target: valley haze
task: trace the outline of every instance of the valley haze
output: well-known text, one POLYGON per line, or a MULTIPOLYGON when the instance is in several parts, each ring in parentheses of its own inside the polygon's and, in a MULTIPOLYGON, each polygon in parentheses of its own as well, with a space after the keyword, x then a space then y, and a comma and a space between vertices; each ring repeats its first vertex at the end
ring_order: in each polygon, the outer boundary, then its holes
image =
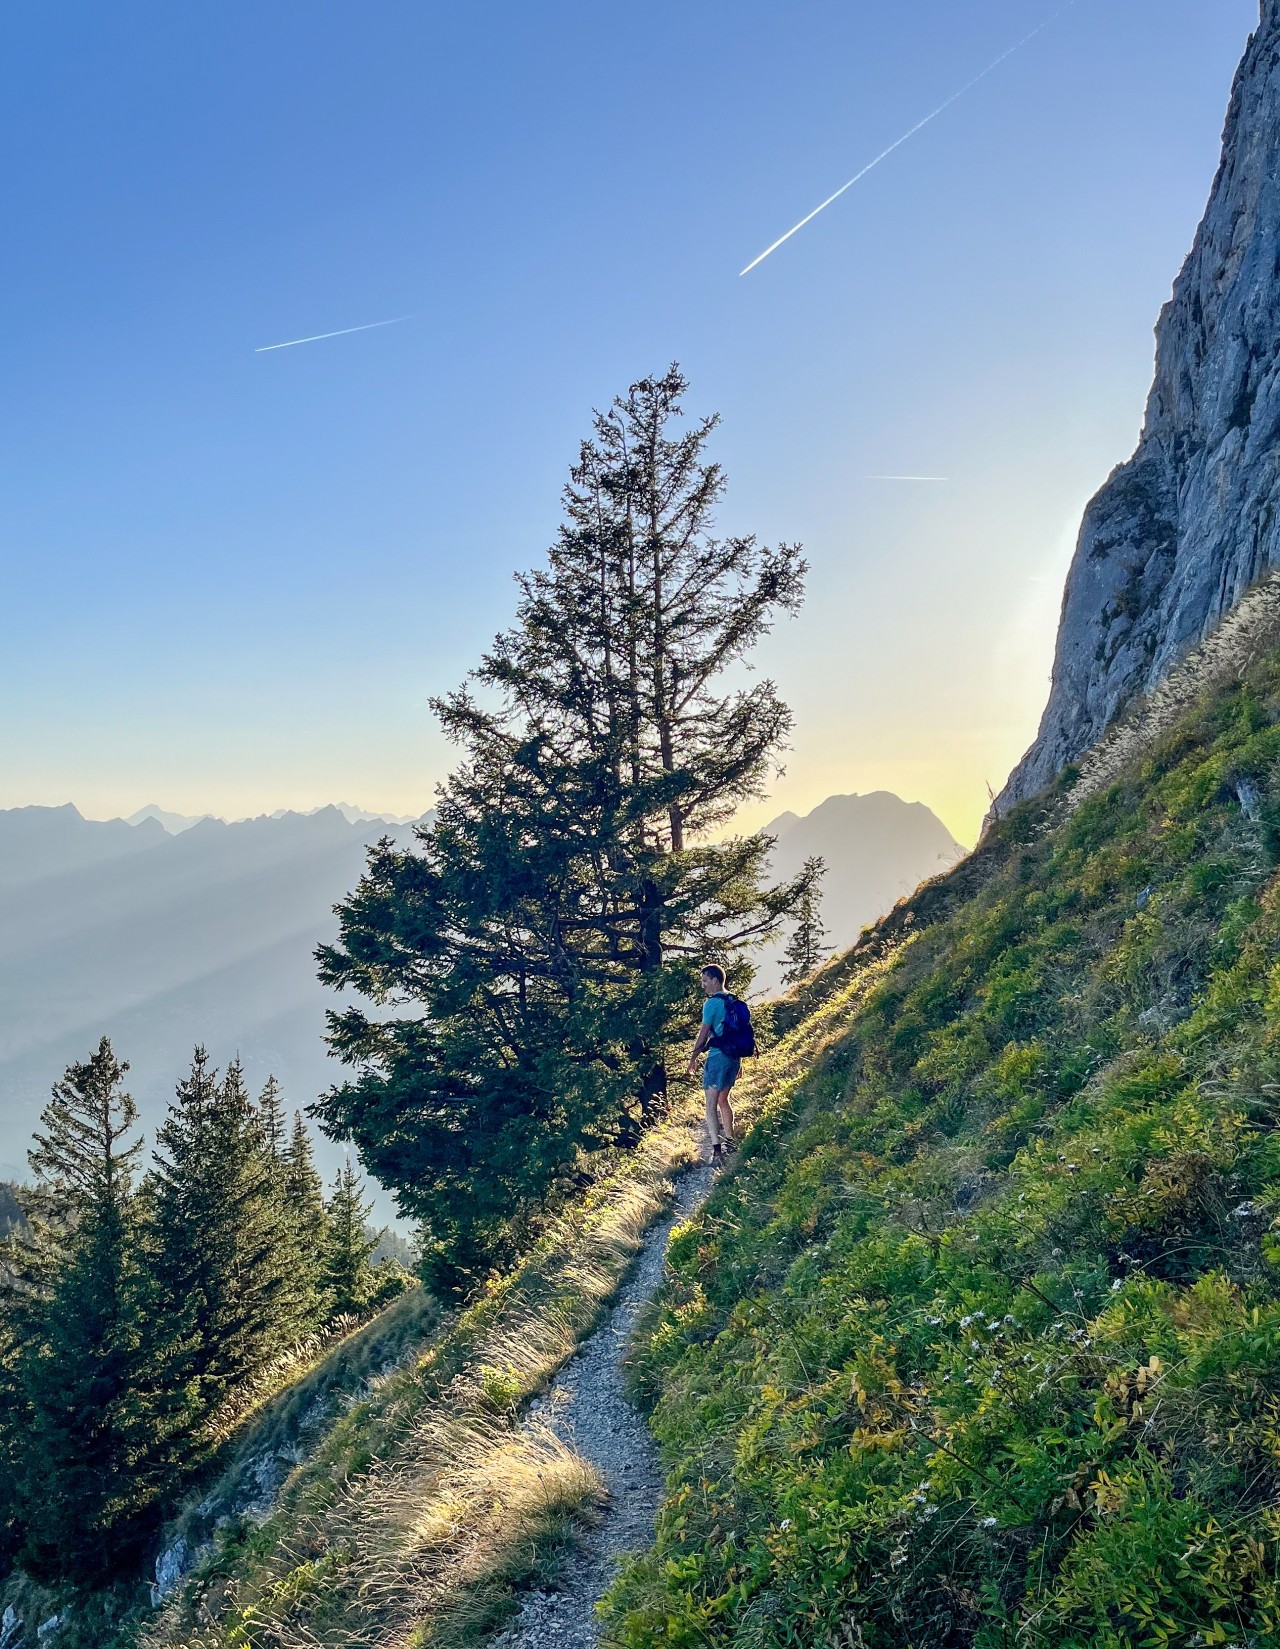
MULTIPOLYGON (((332 907, 356 886, 368 846, 386 834, 407 845, 416 822, 342 803, 304 814, 286 811, 236 822, 179 814, 148 804, 126 820, 87 820, 73 805, 0 810, 0 1171, 24 1179, 25 1150, 52 1083, 105 1034, 131 1066, 129 1085, 152 1133, 199 1043, 219 1066, 239 1057, 252 1089, 277 1076, 288 1108, 304 1108, 341 1075, 324 1044, 325 1014, 342 1000, 315 980, 314 950, 337 935, 332 907)), ((927 808, 884 794, 832 797, 805 818, 783 814, 769 828, 779 839, 774 868, 779 879, 792 875, 815 853, 828 862, 821 911, 832 944, 843 946, 925 878, 950 866, 964 851, 927 808)), ((780 981, 780 944, 763 953, 757 989, 776 988, 780 981)), ((343 1163, 343 1149, 321 1139, 316 1147, 328 1177, 343 1163)))

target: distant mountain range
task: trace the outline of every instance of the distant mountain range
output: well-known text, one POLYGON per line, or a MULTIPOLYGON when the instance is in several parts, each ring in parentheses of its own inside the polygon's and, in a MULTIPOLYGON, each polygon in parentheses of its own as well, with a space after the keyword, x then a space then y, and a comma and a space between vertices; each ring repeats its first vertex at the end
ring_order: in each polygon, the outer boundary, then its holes
MULTIPOLYGON (((922 803, 907 803, 888 791, 830 797, 806 816, 785 812, 765 827, 779 841, 772 860, 773 874, 780 879, 797 874, 809 858, 819 855, 825 862, 821 914, 831 944, 838 950, 850 947, 862 931, 926 879, 945 871, 965 855, 965 851, 931 810, 922 803)), ((763 952, 758 963, 757 989, 776 989, 781 980, 783 943, 763 952)))
MULTIPOLYGON (((129 1083, 152 1134, 196 1043, 204 1043, 219 1066, 239 1054, 254 1086, 276 1074, 291 1105, 303 1106, 341 1075, 323 1044, 324 1012, 339 1000, 316 982, 312 951, 337 933, 333 907, 357 884, 368 845, 387 832, 408 841, 414 821, 392 819, 346 804, 229 823, 169 813, 151 803, 128 820, 88 821, 72 806, 0 810, 0 1177, 21 1171, 33 1126, 53 1084, 69 1060, 85 1057, 104 1033, 132 1066, 129 1083)), ((774 822, 776 874, 791 875, 814 853, 827 860, 822 910, 833 944, 843 946, 919 882, 954 863, 963 851, 928 808, 884 793, 831 798, 804 818, 786 813, 774 822)), ((770 989, 780 979, 779 946, 765 959, 759 984, 770 989)), ((330 1174, 342 1159, 338 1148, 321 1144, 322 1164, 330 1174)))
MULTIPOLYGON (((135 826, 150 820, 156 820, 168 834, 175 835, 215 816, 207 814, 195 816, 185 815, 163 809, 154 803, 150 803, 128 817, 124 822, 135 826)), ((398 825, 416 822, 417 815, 397 815, 384 812, 373 812, 344 802, 326 805, 335 808, 350 823, 375 822, 379 821, 398 825)), ((274 819, 284 818, 292 810, 278 809, 268 816, 274 819)), ((320 807, 303 812, 300 816, 309 817, 328 809, 320 807)))
MULTIPOLYGON (((210 818, 167 824, 159 809, 144 809, 138 823, 87 820, 72 806, 0 811, 0 1174, 22 1168, 33 1125, 53 1083, 69 1060, 85 1056, 105 1032, 132 1066, 129 1081, 150 1135, 198 1041, 207 1045, 219 1066, 238 1054, 253 1085, 276 1073, 291 1105, 305 1105, 340 1074, 322 1042, 325 1010, 338 1000, 315 981, 312 951, 337 932, 332 907, 354 886, 362 870, 366 846, 387 832, 408 835, 408 826, 331 807, 229 824, 210 818)), ((342 1161, 337 1147, 321 1147, 327 1172, 342 1161)))

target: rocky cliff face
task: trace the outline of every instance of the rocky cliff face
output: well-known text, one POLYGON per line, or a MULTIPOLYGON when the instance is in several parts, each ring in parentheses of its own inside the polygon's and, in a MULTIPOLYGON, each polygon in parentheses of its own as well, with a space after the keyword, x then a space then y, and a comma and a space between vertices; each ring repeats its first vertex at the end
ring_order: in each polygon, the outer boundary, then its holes
POLYGON ((1260 19, 1237 76, 1225 129, 1223 157, 1204 220, 1157 328, 1157 368, 1140 443, 1133 459, 1116 470, 1086 511, 1064 598, 1050 698, 1035 743, 1011 776, 999 804, 1030 797, 1099 737, 1134 697, 1153 688, 1189 649, 1205 637, 1260 575, 1280 564, 1280 0, 1263 0, 1260 19))

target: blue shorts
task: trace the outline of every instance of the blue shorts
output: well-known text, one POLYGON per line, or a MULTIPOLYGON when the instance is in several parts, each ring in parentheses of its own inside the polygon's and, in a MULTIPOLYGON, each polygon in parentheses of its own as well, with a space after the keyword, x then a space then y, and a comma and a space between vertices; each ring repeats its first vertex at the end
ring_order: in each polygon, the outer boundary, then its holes
POLYGON ((731 1088, 739 1075, 741 1064, 740 1059, 734 1058, 719 1050, 713 1049, 707 1053, 703 1075, 703 1088, 713 1090, 725 1090, 731 1088))

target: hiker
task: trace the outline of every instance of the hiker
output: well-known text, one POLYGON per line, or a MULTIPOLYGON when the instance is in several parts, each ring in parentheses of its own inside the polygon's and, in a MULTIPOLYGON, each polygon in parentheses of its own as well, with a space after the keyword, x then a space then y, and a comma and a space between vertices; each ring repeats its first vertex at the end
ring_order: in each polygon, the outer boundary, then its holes
POLYGON ((725 973, 718 965, 710 964, 701 969, 700 978, 705 997, 701 1024, 688 1066, 689 1077, 696 1077, 698 1057, 706 1050, 703 1078, 708 1136, 713 1166, 721 1163, 726 1152, 734 1149, 734 1117, 729 1095, 739 1074, 742 1058, 754 1054, 756 1048, 747 1006, 725 990, 725 973))

